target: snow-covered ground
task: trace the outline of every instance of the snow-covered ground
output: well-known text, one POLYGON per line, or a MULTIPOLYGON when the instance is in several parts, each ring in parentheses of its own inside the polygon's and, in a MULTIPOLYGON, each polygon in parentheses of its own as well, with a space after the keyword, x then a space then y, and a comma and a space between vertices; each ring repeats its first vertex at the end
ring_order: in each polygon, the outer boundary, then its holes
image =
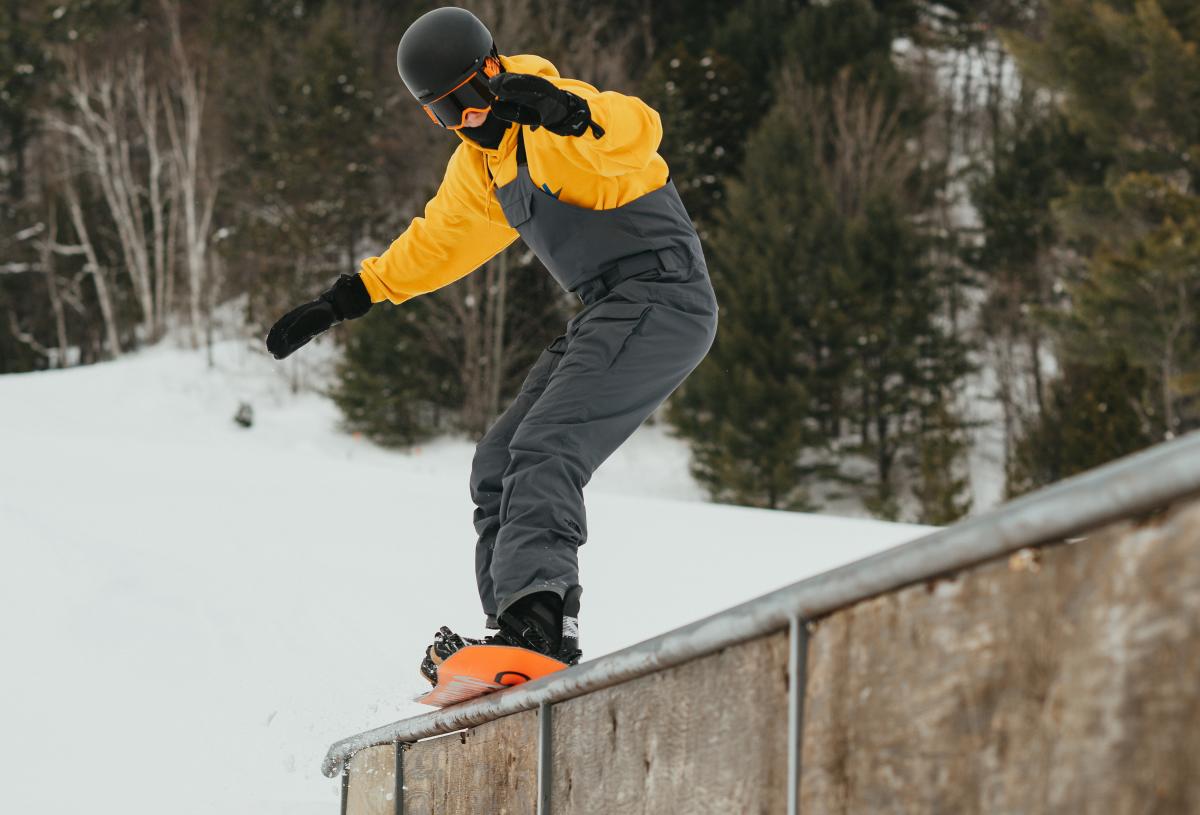
MULTIPOLYGON (((409 700, 424 686, 415 669, 422 649, 439 623, 472 632, 482 625, 474 590, 472 509, 466 487, 472 448, 466 440, 442 440, 410 453, 386 451, 337 431, 337 410, 320 394, 290 394, 281 372, 290 370, 243 342, 218 344, 212 370, 201 353, 161 346, 112 363, 72 370, 0 377, 0 720, 4 729, 0 760, 7 771, 0 811, 30 815, 81 811, 117 815, 298 815, 335 813, 340 789, 318 771, 328 743, 357 731, 427 710, 409 700), (247 431, 231 421, 239 401, 253 403, 257 423, 247 431)), ((707 504, 687 472, 687 448, 656 427, 645 427, 598 472, 588 491, 590 543, 582 549, 584 650, 590 659, 922 533, 918 527, 707 504)))

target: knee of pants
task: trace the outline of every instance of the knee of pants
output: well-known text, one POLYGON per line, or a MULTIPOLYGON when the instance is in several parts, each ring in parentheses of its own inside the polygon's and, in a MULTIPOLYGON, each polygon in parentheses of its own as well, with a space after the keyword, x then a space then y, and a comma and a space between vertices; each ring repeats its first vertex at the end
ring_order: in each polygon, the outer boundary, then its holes
POLYGON ((501 491, 502 479, 509 462, 508 445, 500 441, 489 439, 486 435, 477 445, 472 461, 470 480, 471 496, 478 506, 486 494, 497 494, 501 491))
POLYGON ((566 431, 561 427, 534 426, 520 427, 509 443, 507 450, 509 461, 506 476, 535 468, 541 469, 551 464, 560 468, 563 473, 571 476, 572 481, 584 480, 594 469, 581 449, 579 440, 575 432, 566 431))

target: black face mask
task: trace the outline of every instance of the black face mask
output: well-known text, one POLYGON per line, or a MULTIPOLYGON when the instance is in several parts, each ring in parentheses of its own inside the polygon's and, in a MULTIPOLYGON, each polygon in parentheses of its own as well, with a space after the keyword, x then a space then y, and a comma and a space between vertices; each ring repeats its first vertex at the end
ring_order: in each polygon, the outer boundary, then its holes
POLYGON ((483 124, 474 128, 463 127, 460 131, 463 135, 485 148, 490 149, 497 148, 504 134, 513 123, 499 119, 489 113, 483 124))

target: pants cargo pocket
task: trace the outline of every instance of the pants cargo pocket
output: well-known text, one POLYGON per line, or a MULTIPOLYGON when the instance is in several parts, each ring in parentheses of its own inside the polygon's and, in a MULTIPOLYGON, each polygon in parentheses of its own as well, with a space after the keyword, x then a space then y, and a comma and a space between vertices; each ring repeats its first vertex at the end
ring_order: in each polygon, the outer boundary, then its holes
POLYGON ((585 320, 576 327, 576 335, 573 341, 587 346, 594 354, 594 363, 599 369, 606 370, 613 366, 631 339, 638 334, 646 317, 652 306, 648 304, 617 301, 597 303, 585 320))

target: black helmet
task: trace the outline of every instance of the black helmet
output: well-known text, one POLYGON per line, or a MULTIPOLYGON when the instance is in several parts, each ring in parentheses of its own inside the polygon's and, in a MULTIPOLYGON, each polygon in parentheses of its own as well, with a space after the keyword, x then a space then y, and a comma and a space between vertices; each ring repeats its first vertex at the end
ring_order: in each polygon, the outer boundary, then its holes
POLYGON ((488 111, 494 98, 486 79, 500 72, 500 64, 492 36, 480 20, 467 10, 454 7, 444 7, 426 13, 411 24, 402 36, 397 51, 397 67, 400 75, 409 90, 434 121, 444 127, 458 130, 466 111, 488 111))

